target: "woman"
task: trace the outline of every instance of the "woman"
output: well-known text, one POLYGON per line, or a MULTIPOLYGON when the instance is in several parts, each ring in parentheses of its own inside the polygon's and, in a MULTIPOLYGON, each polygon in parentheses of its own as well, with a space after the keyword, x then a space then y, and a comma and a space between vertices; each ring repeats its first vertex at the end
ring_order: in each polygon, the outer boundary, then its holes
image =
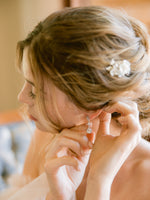
POLYGON ((83 7, 81 8, 68 8, 58 12, 54 13, 38 24, 32 32, 28 35, 26 39, 18 43, 17 50, 17 58, 18 64, 25 78, 25 82, 22 90, 19 95, 19 101, 26 104, 29 117, 34 121, 38 129, 33 136, 24 165, 23 176, 26 180, 26 184, 22 189, 16 188, 16 192, 11 193, 9 199, 26 199, 67 200, 71 199, 86 200, 96 199, 100 200, 149 199, 150 194, 149 190, 150 144, 141 138, 141 134, 148 130, 149 110, 149 94, 148 96, 150 62, 149 53, 149 36, 144 26, 138 21, 118 11, 109 8, 101 7, 83 7), (140 126, 144 124, 143 130, 140 126))

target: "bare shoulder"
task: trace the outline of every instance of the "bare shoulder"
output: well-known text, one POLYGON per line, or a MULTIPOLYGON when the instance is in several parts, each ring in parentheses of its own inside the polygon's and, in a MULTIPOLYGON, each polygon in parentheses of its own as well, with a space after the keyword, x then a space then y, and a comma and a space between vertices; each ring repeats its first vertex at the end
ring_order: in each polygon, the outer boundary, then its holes
POLYGON ((139 149, 137 150, 137 154, 134 162, 134 159, 133 162, 135 164, 133 164, 131 172, 132 174, 132 185, 133 183, 135 187, 137 191, 136 191, 139 196, 143 197, 144 200, 148 200, 150 197, 150 189, 149 191, 150 185, 150 143, 146 141, 143 140, 141 144, 140 145, 139 149))
POLYGON ((128 200, 149 200, 150 198, 150 147, 150 143, 142 139, 139 145, 135 148, 126 161, 120 170, 115 178, 113 183, 111 192, 112 192, 111 200, 128 200))
POLYGON ((132 158, 131 164, 132 162, 132 169, 134 172, 135 173, 139 173, 139 175, 146 173, 150 168, 150 142, 148 142, 145 140, 143 138, 141 142, 133 152, 130 161, 132 158))
POLYGON ((53 137, 53 135, 49 133, 41 131, 37 129, 36 129, 33 134, 31 140, 26 156, 25 162, 24 165, 23 174, 27 176, 29 176, 33 179, 37 177, 39 174, 39 168, 41 161, 42 163, 42 158, 40 157, 44 154, 42 154, 42 150, 46 143, 46 141, 51 141, 53 137))

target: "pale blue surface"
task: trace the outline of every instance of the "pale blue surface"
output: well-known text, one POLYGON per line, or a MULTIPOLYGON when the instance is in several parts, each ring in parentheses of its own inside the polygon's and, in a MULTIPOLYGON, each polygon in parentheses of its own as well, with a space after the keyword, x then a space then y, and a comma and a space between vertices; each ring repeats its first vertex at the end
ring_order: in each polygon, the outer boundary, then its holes
POLYGON ((23 165, 26 153, 30 142, 31 136, 35 128, 35 126, 33 122, 28 122, 28 125, 24 122, 19 122, 17 123, 13 123, 0 126, 0 190, 3 190, 7 185, 5 181, 8 176, 15 173, 21 172, 22 170, 23 165))

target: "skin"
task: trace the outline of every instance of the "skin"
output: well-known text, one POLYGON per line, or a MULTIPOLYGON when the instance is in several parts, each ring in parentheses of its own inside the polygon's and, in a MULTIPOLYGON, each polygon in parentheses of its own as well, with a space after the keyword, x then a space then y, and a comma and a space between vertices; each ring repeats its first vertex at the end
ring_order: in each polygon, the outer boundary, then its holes
POLYGON ((36 126, 41 130, 36 130, 32 139, 25 162, 23 173, 33 179, 40 175, 41 173, 46 172, 50 188, 52 188, 46 199, 71 199, 75 192, 78 200, 85 200, 94 199, 105 200, 109 199, 114 200, 131 200, 135 199, 138 200, 148 200, 150 195, 149 188, 149 184, 150 177, 149 173, 150 161, 150 145, 140 137, 142 131, 139 122, 137 105, 132 102, 118 102, 104 110, 100 110, 96 112, 86 112, 78 108, 57 88, 52 83, 48 85, 45 81, 45 92, 46 108, 50 117, 55 123, 59 123, 63 130, 55 136, 50 133, 45 125, 43 117, 39 113, 35 100, 29 95, 32 90, 33 94, 36 90, 32 83, 34 82, 29 66, 26 53, 26 49, 23 58, 23 73, 26 80, 22 90, 19 95, 19 100, 27 105, 29 113, 36 118, 36 126), (50 91, 55 91, 55 98, 60 114, 64 118, 61 123, 53 107, 53 98, 50 91), (86 135, 87 124, 86 116, 88 115, 93 123, 93 132, 90 137, 86 135), (115 123, 111 118, 111 113, 118 112, 121 114, 120 122, 121 126, 115 123), (61 188, 66 183, 66 190, 61 188), (74 177, 71 179, 68 177, 74 177), (62 176, 64 177, 62 181, 62 176))

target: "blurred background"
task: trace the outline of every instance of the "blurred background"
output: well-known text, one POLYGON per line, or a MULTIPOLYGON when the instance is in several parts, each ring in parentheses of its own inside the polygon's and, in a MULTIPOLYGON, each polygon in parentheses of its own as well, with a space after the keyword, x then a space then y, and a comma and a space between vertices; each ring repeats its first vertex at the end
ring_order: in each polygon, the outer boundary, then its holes
POLYGON ((18 72, 15 66, 15 54, 17 41, 24 39, 29 31, 31 31, 36 24, 50 13, 57 10, 62 8, 64 6, 62 0, 0 0, 0 112, 4 111, 15 110, 18 106, 17 95, 23 83, 23 78, 18 72))
POLYGON ((22 40, 26 36, 28 32, 32 30, 35 25, 49 14, 64 7, 72 6, 72 7, 76 6, 99 5, 105 5, 110 7, 123 8, 126 12, 135 17, 141 20, 149 27, 150 25, 150 0, 97 0, 0 0, 0 112, 14 110, 18 107, 17 95, 23 83, 23 79, 15 67, 15 51, 16 45, 18 40, 22 40))

